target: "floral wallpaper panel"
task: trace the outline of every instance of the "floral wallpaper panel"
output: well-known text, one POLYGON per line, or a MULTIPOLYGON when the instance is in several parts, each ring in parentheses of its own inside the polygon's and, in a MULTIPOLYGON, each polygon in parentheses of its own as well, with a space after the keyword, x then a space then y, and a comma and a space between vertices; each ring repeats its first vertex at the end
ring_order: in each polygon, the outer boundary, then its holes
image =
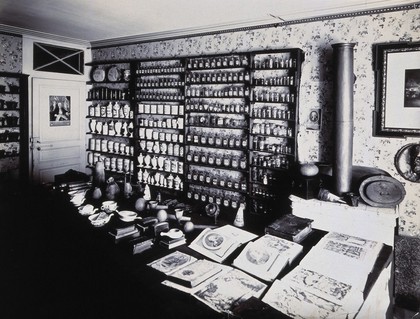
POLYGON ((406 197, 399 207, 399 233, 403 235, 420 236, 420 199, 419 184, 404 180, 395 169, 394 158, 399 149, 408 143, 419 142, 419 138, 381 138, 372 136, 372 125, 375 100, 375 83, 372 62, 373 45, 377 43, 409 41, 415 42, 420 40, 420 9, 411 9, 391 12, 374 12, 364 15, 316 21, 303 24, 294 24, 282 26, 216 34, 138 44, 102 49, 96 49, 92 51, 94 60, 111 59, 138 59, 202 55, 255 50, 290 48, 301 48, 305 53, 305 59, 302 68, 299 120, 300 128, 298 139, 299 148, 298 153, 300 162, 331 162, 333 155, 332 133, 333 129, 332 115, 334 110, 332 72, 334 65, 332 54, 332 43, 355 43, 354 54, 354 73, 357 79, 354 85, 354 120, 353 165, 376 167, 384 170, 403 184, 406 191, 406 197), (323 117, 320 131, 306 129, 305 123, 311 109, 320 107, 323 117))
POLYGON ((3 34, 0 34, 0 72, 4 72, 21 73, 22 71, 22 37, 3 34))

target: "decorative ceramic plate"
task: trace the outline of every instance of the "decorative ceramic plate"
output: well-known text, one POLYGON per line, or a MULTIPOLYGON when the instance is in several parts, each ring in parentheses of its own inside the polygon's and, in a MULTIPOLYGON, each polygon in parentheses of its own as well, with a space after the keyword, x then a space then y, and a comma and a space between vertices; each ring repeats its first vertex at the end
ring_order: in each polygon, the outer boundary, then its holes
POLYGON ((399 174, 407 180, 419 183, 420 181, 420 143, 413 143, 404 146, 398 151, 395 157, 395 165, 399 174))
POLYGON ((255 247, 249 249, 246 253, 246 258, 249 262, 253 264, 258 265, 266 264, 270 259, 270 253, 265 249, 259 246, 257 250, 255 247))
POLYGON ((114 65, 115 66, 112 66, 108 69, 107 74, 108 81, 115 82, 120 80, 121 78, 121 72, 118 67, 114 65))
POLYGON ((97 67, 92 70, 92 80, 96 82, 103 82, 105 79, 105 70, 101 67, 97 67))
POLYGON ((216 232, 209 232, 203 237, 202 242, 204 247, 210 250, 215 250, 220 249, 225 240, 224 236, 216 232))

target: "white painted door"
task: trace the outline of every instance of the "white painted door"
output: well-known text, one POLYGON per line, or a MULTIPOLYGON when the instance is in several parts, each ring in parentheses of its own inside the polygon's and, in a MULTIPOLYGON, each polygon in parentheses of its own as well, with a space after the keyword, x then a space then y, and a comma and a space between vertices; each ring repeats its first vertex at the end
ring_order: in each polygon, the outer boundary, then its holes
POLYGON ((53 182, 55 175, 64 173, 71 169, 84 172, 86 163, 85 156, 85 93, 86 87, 85 83, 76 81, 33 78, 32 85, 33 106, 31 119, 32 124, 31 149, 31 175, 33 183, 42 183, 53 182))

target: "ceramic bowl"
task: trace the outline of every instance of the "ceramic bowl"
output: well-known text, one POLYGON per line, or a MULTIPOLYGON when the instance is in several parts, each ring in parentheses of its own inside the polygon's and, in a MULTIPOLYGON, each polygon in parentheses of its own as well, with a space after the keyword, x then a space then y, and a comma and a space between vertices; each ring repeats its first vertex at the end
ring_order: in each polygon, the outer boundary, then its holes
POLYGON ((102 211, 98 213, 96 213, 88 217, 92 225, 96 227, 100 227, 108 223, 113 215, 114 214, 108 214, 102 211))
POLYGON ((113 201, 104 201, 102 204, 101 209, 108 213, 110 213, 114 211, 118 208, 118 206, 117 202, 113 201))
POLYGON ((124 211, 117 211, 117 213, 122 221, 129 222, 133 221, 138 218, 136 212, 127 210, 122 210, 124 211))
POLYGON ((85 200, 85 196, 83 195, 76 195, 74 196, 73 196, 71 200, 70 200, 72 204, 78 207, 79 206, 83 204, 85 200))
POLYGON ((156 201, 149 201, 149 205, 150 209, 156 209, 156 208, 158 204, 158 202, 156 201))
POLYGON ((98 210, 96 209, 95 209, 93 205, 89 204, 85 204, 87 205, 80 206, 78 209, 80 214, 84 216, 89 216, 96 212, 98 210))

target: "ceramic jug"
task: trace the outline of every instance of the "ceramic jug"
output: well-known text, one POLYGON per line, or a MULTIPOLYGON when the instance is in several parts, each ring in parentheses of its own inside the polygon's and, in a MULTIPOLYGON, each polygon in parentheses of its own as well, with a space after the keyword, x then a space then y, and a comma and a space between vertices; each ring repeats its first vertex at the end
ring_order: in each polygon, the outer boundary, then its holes
POLYGON ((121 135, 122 123, 120 121, 116 121, 114 125, 115 133, 118 137, 119 136, 121 135))
POLYGON ((94 133, 96 130, 96 123, 97 123, 96 119, 91 119, 89 125, 89 126, 91 133, 94 133))
POLYGON ((104 164, 101 158, 99 158, 95 165, 95 167, 93 177, 94 186, 96 187, 100 187, 104 186, 105 182, 105 169, 104 164))
POLYGON ((120 192, 119 186, 118 186, 113 177, 109 177, 107 181, 107 185, 105 194, 107 199, 110 200, 116 200, 120 192))

